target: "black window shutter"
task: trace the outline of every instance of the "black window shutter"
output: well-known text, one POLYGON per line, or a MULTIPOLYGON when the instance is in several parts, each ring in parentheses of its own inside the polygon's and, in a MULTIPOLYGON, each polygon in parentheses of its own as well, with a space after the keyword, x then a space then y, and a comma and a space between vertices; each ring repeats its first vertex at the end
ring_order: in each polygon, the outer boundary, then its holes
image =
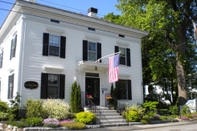
POLYGON ((14 48, 13 57, 15 57, 16 50, 17 42, 17 34, 14 39, 13 45, 14 43, 14 48))
POLYGON ((87 46, 88 48, 88 41, 87 40, 83 40, 83 60, 86 61, 87 61, 87 56, 88 54, 87 55, 88 50, 87 46))
POLYGON ((47 33, 43 33, 43 54, 44 56, 48 56, 48 52, 49 40, 49 34, 47 33))
POLYGON ((60 50, 60 58, 65 58, 66 50, 66 37, 62 36, 61 35, 61 39, 60 50))
POLYGON ((130 57, 130 49, 128 48, 126 48, 127 61, 127 66, 131 66, 130 57))
POLYGON ((131 80, 127 80, 128 86, 128 99, 131 100, 132 100, 132 93, 131 80))
POLYGON ((10 84, 11 80, 10 82, 11 78, 11 76, 9 76, 8 79, 8 97, 6 98, 10 99, 10 86, 11 82, 10 84))
POLYGON ((117 92, 116 96, 117 98, 115 99, 121 99, 121 93, 120 90, 121 92, 120 88, 119 84, 120 86, 119 81, 118 81, 115 83, 116 87, 116 94, 117 92))
MULTIPOLYGON (((97 43, 97 59, 101 58, 101 54, 102 56, 101 51, 102 53, 101 48, 101 43, 97 43)), ((100 60, 100 64, 102 61, 103 60, 100 60)))
POLYGON ((65 75, 60 74, 60 84, 59 97, 60 99, 64 99, 65 95, 65 75))
POLYGON ((13 40, 12 38, 11 42, 10 55, 10 61, 12 59, 13 55, 13 49, 12 51, 13 45, 13 40))
POLYGON ((119 47, 117 46, 115 46, 115 53, 118 52, 119 52, 119 47))
POLYGON ((46 73, 42 73, 41 76, 41 99, 47 99, 48 85, 48 74, 46 73))

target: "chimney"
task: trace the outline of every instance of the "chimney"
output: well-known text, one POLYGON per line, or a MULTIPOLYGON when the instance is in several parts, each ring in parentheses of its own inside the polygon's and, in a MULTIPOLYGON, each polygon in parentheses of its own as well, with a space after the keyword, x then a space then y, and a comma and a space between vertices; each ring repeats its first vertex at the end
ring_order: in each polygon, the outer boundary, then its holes
POLYGON ((97 15, 98 9, 91 7, 88 9, 88 16, 95 18, 97 18, 97 15))

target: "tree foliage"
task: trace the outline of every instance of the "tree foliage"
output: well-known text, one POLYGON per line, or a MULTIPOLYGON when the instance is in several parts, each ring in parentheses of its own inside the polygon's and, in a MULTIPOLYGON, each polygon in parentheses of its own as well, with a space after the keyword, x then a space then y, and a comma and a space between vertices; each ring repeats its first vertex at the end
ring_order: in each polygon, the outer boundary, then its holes
POLYGON ((166 78, 171 81, 172 89, 175 90, 178 88, 179 104, 182 105, 186 102, 186 78, 187 74, 195 72, 196 56, 194 41, 193 31, 192 20, 197 21, 197 0, 181 0, 177 1, 171 0, 119 0, 117 8, 121 13, 122 15, 118 16, 111 13, 106 16, 105 15, 105 19, 127 26, 147 31, 150 32, 148 36, 142 39, 142 48, 143 70, 143 78, 144 84, 148 84, 153 81, 157 81, 161 83, 163 78, 166 78))

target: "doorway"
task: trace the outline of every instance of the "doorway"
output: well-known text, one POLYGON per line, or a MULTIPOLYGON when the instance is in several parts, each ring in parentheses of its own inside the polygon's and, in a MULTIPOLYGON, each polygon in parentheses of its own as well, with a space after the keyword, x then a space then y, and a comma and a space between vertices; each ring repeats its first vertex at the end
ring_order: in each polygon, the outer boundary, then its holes
POLYGON ((90 77, 86 76, 85 80, 85 84, 86 94, 87 96, 87 94, 92 96, 93 97, 92 102, 96 105, 100 105, 100 79, 98 78, 90 77))

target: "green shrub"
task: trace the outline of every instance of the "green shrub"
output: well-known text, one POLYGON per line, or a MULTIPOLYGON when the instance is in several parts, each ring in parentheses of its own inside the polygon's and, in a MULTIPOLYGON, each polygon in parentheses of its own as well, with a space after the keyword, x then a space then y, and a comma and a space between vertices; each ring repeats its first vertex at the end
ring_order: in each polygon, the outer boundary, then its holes
POLYGON ((84 129, 86 125, 84 123, 76 122, 73 122, 69 123, 64 123, 62 126, 66 127, 71 130, 77 130, 84 129))
POLYGON ((26 116, 29 117, 40 117, 44 118, 47 117, 47 114, 45 114, 42 106, 43 102, 44 101, 38 100, 30 100, 32 99, 26 101, 28 102, 25 103, 26 111, 27 109, 26 116))
POLYGON ((138 114, 137 111, 133 110, 130 110, 126 112, 125 115, 127 121, 134 122, 139 120, 138 114))
POLYGON ((4 121, 9 119, 13 119, 14 117, 14 115, 12 114, 1 112, 0 113, 0 121, 4 121))
POLYGON ((17 119, 19 119, 20 116, 19 115, 20 105, 19 104, 21 100, 20 98, 21 98, 20 94, 17 92, 15 97, 14 98, 14 99, 9 100, 10 102, 10 107, 11 105, 9 112, 9 113, 14 114, 14 118, 17 119))
POLYGON ((24 122, 27 127, 40 126, 44 124, 42 124, 43 120, 41 117, 30 117, 28 118, 27 118, 23 121, 20 122, 24 122))
POLYGON ((140 120, 144 114, 145 109, 141 106, 136 104, 132 105, 126 105, 125 111, 122 113, 123 117, 125 117, 127 121, 132 121, 132 122, 140 120))
POLYGON ((6 102, 0 101, 0 111, 5 113, 8 112, 9 108, 8 104, 6 102))
POLYGON ((95 114, 94 114, 90 112, 79 112, 81 113, 77 113, 76 116, 76 121, 81 122, 85 124, 92 124, 96 122, 96 118, 95 114))
POLYGON ((77 113, 81 111, 82 110, 81 101, 81 89, 79 84, 78 86, 76 80, 72 85, 71 89, 71 93, 70 97, 71 95, 70 100, 70 108, 72 113, 77 113))
POLYGON ((143 118, 139 121, 143 124, 147 124, 150 123, 150 119, 146 118, 147 119, 143 118))
POLYGON ((179 109, 177 105, 173 105, 175 106, 171 106, 169 110, 169 111, 171 114, 172 115, 178 115, 179 109))
POLYGON ((141 107, 145 108, 145 112, 148 112, 157 110, 157 105, 160 103, 156 101, 147 101, 141 105, 143 106, 141 107))
POLYGON ((190 108, 186 105, 184 105, 181 109, 180 114, 183 115, 187 114, 191 114, 190 108))
POLYGON ((159 117, 161 118, 159 119, 164 120, 168 120, 168 117, 164 115, 163 115, 159 117))
POLYGON ((44 101, 43 102, 43 108, 44 112, 48 115, 48 118, 55 118, 59 120, 67 119, 69 115, 69 109, 70 109, 69 105, 62 100, 56 99, 48 99, 44 101))

